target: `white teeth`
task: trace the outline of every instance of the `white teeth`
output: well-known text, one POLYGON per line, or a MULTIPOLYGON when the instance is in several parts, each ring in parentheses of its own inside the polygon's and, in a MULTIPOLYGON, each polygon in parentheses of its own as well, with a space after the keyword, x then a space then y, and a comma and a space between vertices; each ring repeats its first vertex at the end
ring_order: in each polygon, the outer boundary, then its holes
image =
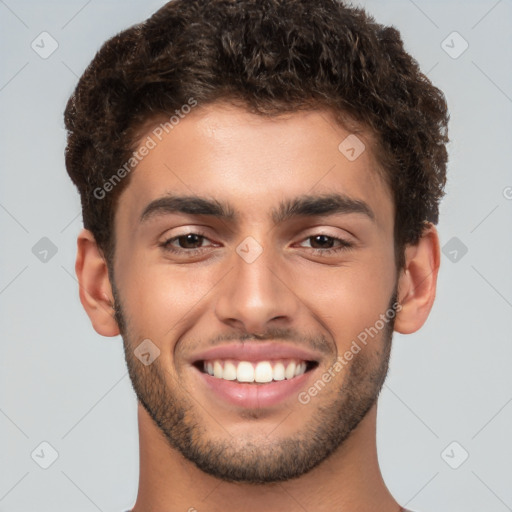
POLYGON ((296 364, 293 362, 292 362, 287 365, 285 372, 285 377, 286 379, 290 379, 294 377, 295 375, 296 364))
POLYGON ((240 382, 254 382, 254 368, 251 363, 243 361, 238 364, 237 371, 237 380, 240 382))
POLYGON ((276 363, 273 369, 273 379, 277 381, 280 381, 285 379, 285 369, 283 364, 279 362, 280 363, 276 363))
POLYGON ((296 376, 300 375, 305 372, 306 364, 303 362, 298 365, 296 365, 294 376, 296 376))
POLYGON ((262 361, 255 363, 244 361, 231 361, 214 360, 212 361, 204 361, 204 371, 211 376, 231 381, 235 380, 246 383, 266 383, 276 381, 288 380, 301 375, 305 373, 307 365, 305 361, 262 361))
POLYGON ((270 362, 259 362, 255 368, 254 377, 254 381, 262 383, 269 382, 273 380, 273 371, 270 362))
POLYGON ((223 369, 221 363, 218 361, 214 361, 213 368, 213 375, 218 378, 222 378, 223 376, 223 369))
POLYGON ((225 362, 224 367, 222 378, 226 379, 227 380, 236 380, 237 376, 237 367, 232 363, 228 361, 229 362, 225 362))

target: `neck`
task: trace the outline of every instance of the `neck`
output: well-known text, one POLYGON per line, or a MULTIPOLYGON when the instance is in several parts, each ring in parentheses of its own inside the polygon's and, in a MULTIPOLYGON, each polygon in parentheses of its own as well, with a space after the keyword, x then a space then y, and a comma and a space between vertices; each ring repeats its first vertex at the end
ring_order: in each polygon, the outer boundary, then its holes
POLYGON ((294 480, 258 486, 245 484, 224 482, 204 473, 168 445, 166 440, 139 403, 138 410, 140 445, 140 474, 138 494, 133 512, 178 512, 241 510, 248 512, 266 511, 271 512, 286 510, 291 512, 307 510, 311 512, 367 512, 374 509, 383 512, 399 512, 401 508, 388 491, 379 468, 376 444, 376 427, 377 405, 375 404, 358 426, 338 450, 313 470, 294 480))

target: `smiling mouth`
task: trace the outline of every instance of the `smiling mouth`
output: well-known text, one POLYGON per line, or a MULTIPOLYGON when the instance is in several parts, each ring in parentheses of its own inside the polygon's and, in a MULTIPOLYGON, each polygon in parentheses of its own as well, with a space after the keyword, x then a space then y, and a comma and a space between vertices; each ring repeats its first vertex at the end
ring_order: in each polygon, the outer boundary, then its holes
POLYGON ((194 366, 201 372, 222 380, 231 381, 246 384, 255 384, 260 385, 278 381, 291 380, 304 374, 312 370, 318 366, 318 361, 309 361, 297 359, 280 359, 276 360, 248 361, 228 359, 212 359, 195 361, 194 366))

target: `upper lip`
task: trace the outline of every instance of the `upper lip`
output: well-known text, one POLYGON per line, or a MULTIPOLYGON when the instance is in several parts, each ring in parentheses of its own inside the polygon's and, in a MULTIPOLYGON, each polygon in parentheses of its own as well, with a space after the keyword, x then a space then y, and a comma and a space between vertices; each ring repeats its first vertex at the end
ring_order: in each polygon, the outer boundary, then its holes
POLYGON ((276 359, 294 359, 319 362, 320 357, 313 352, 293 346, 274 342, 240 342, 240 343, 214 347, 194 355, 191 359, 192 364, 203 360, 226 359, 230 359, 242 361, 262 361, 276 359))

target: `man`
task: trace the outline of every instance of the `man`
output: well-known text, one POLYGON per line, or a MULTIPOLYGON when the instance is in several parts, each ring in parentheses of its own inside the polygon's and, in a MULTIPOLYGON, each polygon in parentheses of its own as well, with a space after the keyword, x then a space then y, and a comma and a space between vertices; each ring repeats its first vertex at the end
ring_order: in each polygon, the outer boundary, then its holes
POLYGON ((81 78, 64 114, 68 135, 66 167, 81 195, 85 229, 79 235, 76 265, 81 301, 96 331, 103 336, 122 335, 129 374, 139 402, 140 472, 138 496, 132 512, 177 511, 305 511, 396 512, 403 510, 387 489, 379 470, 376 445, 377 399, 387 373, 393 331, 405 334, 416 332, 425 323, 434 301, 439 264, 438 207, 446 180, 447 109, 443 94, 430 83, 404 49, 397 30, 377 24, 365 12, 332 0, 173 0, 147 20, 107 40, 81 78))

